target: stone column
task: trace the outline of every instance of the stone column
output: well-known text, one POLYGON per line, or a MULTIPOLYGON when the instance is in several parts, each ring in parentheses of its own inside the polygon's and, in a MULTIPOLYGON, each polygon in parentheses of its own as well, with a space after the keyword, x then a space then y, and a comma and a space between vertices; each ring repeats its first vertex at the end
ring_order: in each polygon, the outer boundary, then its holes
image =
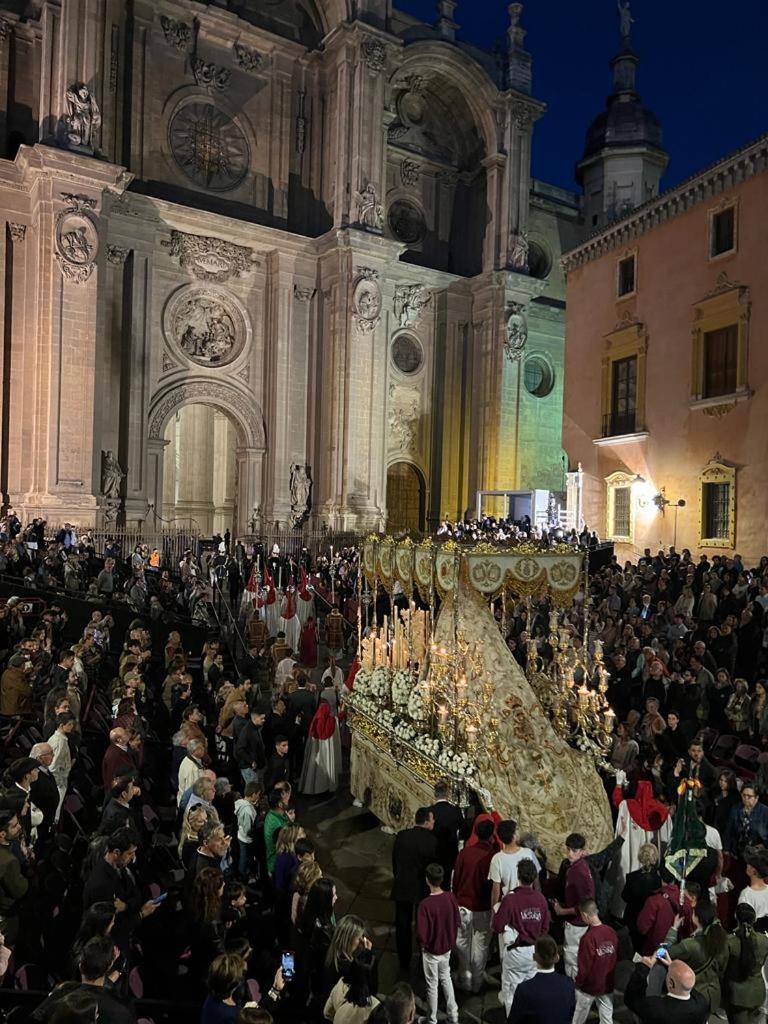
POLYGON ((183 408, 177 430, 177 441, 178 445, 175 516, 186 526, 190 518, 196 522, 202 534, 210 537, 213 527, 214 504, 213 500, 214 454, 214 410, 207 405, 195 404, 183 408))
MULTIPOLYGON (((264 450, 242 446, 236 449, 237 469, 237 502, 236 507, 237 519, 234 532, 235 536, 251 533, 250 522, 255 510, 260 514, 263 510, 263 490, 264 450)), ((271 527, 271 522, 267 526, 271 527)))
POLYGON ((158 527, 165 525, 154 517, 171 518, 173 513, 173 491, 175 487, 175 467, 171 466, 171 472, 168 471, 168 465, 166 461, 166 449, 168 449, 167 455, 168 463, 173 459, 175 452, 175 447, 169 439, 151 439, 147 442, 148 470, 147 501, 151 506, 146 515, 150 523, 157 522, 158 527), (166 482, 169 478, 171 490, 170 501, 166 497, 166 482))
MULTIPOLYGON (((120 436, 119 447, 121 466, 127 474, 125 482, 125 522, 135 522, 146 518, 147 496, 147 449, 146 440, 150 376, 146 369, 149 367, 153 326, 151 318, 152 255, 137 248, 132 252, 126 267, 122 345, 121 354, 120 436)), ((111 246, 107 258, 121 258, 113 252, 119 247, 111 246)))
POLYGON ((235 505, 236 471, 236 458, 235 451, 236 445, 234 428, 225 414, 217 411, 214 414, 214 452, 213 473, 214 531, 223 534, 228 529, 232 530, 235 505))

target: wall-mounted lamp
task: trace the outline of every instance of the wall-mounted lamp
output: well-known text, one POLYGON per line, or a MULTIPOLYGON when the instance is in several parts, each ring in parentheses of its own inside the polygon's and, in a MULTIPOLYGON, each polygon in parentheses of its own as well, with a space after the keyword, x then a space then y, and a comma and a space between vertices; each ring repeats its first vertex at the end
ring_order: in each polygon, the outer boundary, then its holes
POLYGON ((685 507, 686 503, 685 499, 678 499, 677 501, 673 502, 666 497, 665 489, 663 486, 659 492, 652 498, 653 502, 659 511, 664 515, 667 507, 671 507, 676 509, 685 507))

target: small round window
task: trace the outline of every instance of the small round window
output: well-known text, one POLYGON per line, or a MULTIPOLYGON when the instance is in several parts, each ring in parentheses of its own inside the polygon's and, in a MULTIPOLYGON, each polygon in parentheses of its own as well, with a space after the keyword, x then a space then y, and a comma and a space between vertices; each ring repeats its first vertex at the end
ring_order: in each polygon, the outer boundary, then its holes
POLYGON ((392 347, 392 360, 397 369, 404 374, 414 374, 421 368, 423 361, 423 351, 420 342, 413 336, 406 334, 401 334, 394 341, 392 347))
POLYGON ((544 359, 538 356, 532 356, 526 360, 524 371, 524 385, 527 392, 534 397, 539 398, 545 397, 551 392, 554 385, 554 380, 552 370, 544 359))
POLYGON ((532 240, 529 245, 528 259, 529 271, 530 276, 539 279, 544 279, 548 277, 552 268, 552 261, 551 256, 547 249, 542 245, 532 240))

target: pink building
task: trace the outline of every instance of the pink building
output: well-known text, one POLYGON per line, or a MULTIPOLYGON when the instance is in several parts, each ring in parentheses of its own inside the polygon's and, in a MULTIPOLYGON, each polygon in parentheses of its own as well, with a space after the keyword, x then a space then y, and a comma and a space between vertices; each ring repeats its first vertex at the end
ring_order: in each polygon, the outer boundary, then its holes
POLYGON ((579 518, 605 537, 615 540, 621 558, 666 545, 710 553, 737 551, 751 561, 768 551, 768 261, 768 134, 600 230, 562 259, 567 275, 564 442, 572 473, 571 497, 579 518))

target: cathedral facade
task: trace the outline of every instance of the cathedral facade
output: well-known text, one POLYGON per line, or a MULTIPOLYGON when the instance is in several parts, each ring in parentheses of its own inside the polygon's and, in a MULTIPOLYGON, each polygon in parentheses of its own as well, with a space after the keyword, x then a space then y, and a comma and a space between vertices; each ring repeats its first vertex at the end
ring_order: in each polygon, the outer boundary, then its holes
POLYGON ((564 283, 558 257, 580 239, 575 196, 531 179, 531 137, 545 107, 532 96, 532 61, 524 46, 520 4, 511 4, 507 52, 492 56, 457 40, 453 0, 441 0, 434 25, 393 10, 390 0, 162 0, 47 0, 0 3, 0 198, 4 215, 1 491, 21 517, 90 524, 185 519, 243 534, 263 523, 325 525, 340 529, 426 526, 465 513, 480 490, 565 490, 562 446, 564 283))

